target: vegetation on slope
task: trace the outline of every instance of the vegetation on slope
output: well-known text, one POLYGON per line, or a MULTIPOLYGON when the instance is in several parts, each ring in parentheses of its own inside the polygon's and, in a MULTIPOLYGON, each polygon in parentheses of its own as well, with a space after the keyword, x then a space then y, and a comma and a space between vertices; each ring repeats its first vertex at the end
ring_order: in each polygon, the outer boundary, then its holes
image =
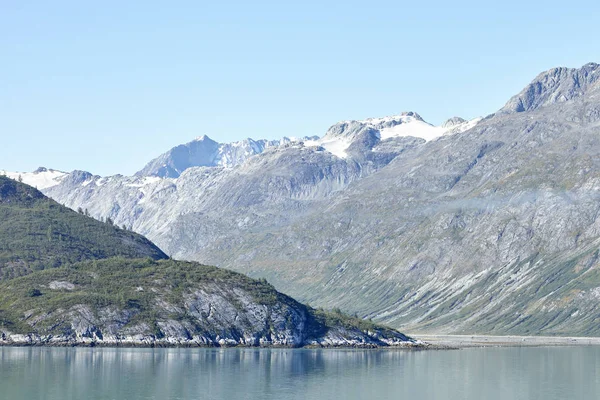
POLYGON ((48 198, 34 188, 0 175, 0 280, 12 278, 36 271, 90 259, 100 259, 117 256, 133 258, 148 257, 155 259, 168 258, 160 249, 141 235, 116 227, 109 223, 103 223, 69 209, 48 198))

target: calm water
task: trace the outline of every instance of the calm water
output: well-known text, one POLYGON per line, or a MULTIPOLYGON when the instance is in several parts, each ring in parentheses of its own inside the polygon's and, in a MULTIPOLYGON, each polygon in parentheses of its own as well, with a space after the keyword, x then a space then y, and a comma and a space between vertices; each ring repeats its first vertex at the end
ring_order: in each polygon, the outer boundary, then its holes
POLYGON ((348 350, 182 349, 99 349, 77 348, 0 348, 0 400, 34 399, 57 400, 80 399, 94 400, 99 399, 268 399, 484 399, 600 399, 600 347, 555 348, 506 348, 468 349, 456 351, 348 350))

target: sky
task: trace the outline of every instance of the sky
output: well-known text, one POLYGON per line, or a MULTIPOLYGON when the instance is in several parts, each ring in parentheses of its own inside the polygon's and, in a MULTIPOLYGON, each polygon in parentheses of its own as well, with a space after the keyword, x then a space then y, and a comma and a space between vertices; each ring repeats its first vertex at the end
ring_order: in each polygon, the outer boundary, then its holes
POLYGON ((78 169, 101 175, 133 174, 153 158, 173 147, 205 134, 217 141, 321 135, 336 121, 391 115, 414 110, 430 123, 439 124, 453 115, 470 118, 492 114, 541 72, 556 66, 579 67, 588 62, 600 62, 597 26, 600 19, 600 1, 501 1, 310 1, 295 2, 233 1, 60 1, 0 0, 0 169, 29 172, 41 166, 67 171, 78 169))

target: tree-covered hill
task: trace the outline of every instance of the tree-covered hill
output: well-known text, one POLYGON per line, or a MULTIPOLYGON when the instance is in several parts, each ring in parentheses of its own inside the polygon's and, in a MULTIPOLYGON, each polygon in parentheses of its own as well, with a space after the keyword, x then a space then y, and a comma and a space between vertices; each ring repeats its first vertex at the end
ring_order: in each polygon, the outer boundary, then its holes
POLYGON ((100 259, 117 256, 132 258, 142 258, 163 259, 167 257, 161 250, 143 236, 107 223, 101 222, 65 207, 50 199, 34 188, 0 175, 0 279, 7 279, 27 274, 33 271, 57 267, 61 265, 87 260, 100 259))

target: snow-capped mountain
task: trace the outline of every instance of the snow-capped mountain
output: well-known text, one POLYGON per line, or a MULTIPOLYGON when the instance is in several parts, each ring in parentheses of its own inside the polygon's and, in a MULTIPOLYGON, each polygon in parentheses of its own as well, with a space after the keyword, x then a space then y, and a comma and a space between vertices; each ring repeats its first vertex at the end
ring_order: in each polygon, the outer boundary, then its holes
POLYGON ((33 172, 13 172, 2 170, 0 170, 0 175, 5 175, 12 179, 19 180, 40 190, 48 188, 59 184, 68 174, 65 172, 41 167, 33 172))
POLYGON ((424 121, 416 112, 405 112, 398 115, 380 118, 372 118, 356 121, 342 121, 332 126, 321 139, 317 136, 300 138, 293 138, 284 137, 278 140, 254 140, 249 138, 244 140, 230 143, 219 143, 205 135, 197 138, 191 142, 177 146, 148 163, 136 176, 156 176, 166 178, 177 178, 185 170, 192 167, 219 167, 230 168, 243 164, 248 158, 261 153, 268 149, 275 149, 283 146, 296 145, 301 145, 309 147, 320 147, 340 158, 348 158, 348 149, 356 142, 360 140, 362 134, 368 131, 374 132, 376 142, 399 137, 414 137, 430 141, 446 134, 462 132, 474 126, 480 119, 465 121, 451 125, 434 126, 424 121))
MULTIPOLYGON (((74 171, 45 186, 45 193, 73 208, 84 207, 96 218, 109 217, 120 225, 125 225, 160 242, 159 232, 173 230, 171 223, 178 217, 200 212, 206 215, 213 214, 221 221, 225 230, 228 223, 243 226, 256 223, 245 220, 233 222, 217 211, 229 207, 231 202, 256 210, 257 215, 273 207, 280 208, 291 199, 290 207, 296 207, 297 201, 325 199, 384 167, 402 153, 408 153, 430 141, 450 133, 458 133, 476 124, 478 120, 457 122, 451 126, 437 127, 427 123, 416 113, 408 112, 395 116, 357 121, 342 121, 329 128, 323 137, 287 138, 269 141, 248 139, 232 143, 219 143, 205 136, 174 148, 148 163, 146 167, 132 177, 119 175, 103 177, 82 171, 74 171)), ((275 223, 281 219, 274 209, 267 221, 261 217, 262 222, 275 223)), ((180 256, 183 246, 165 249, 180 256)), ((230 215, 237 218, 238 209, 230 215)))
POLYGON ((230 168, 241 164, 251 156, 262 153, 266 149, 283 145, 295 141, 302 141, 298 139, 290 139, 285 137, 279 140, 254 140, 249 138, 244 140, 230 143, 219 143, 204 135, 190 142, 175 147, 151 161, 135 175, 142 176, 153 176, 175 178, 188 168, 193 167, 221 167, 230 168))

